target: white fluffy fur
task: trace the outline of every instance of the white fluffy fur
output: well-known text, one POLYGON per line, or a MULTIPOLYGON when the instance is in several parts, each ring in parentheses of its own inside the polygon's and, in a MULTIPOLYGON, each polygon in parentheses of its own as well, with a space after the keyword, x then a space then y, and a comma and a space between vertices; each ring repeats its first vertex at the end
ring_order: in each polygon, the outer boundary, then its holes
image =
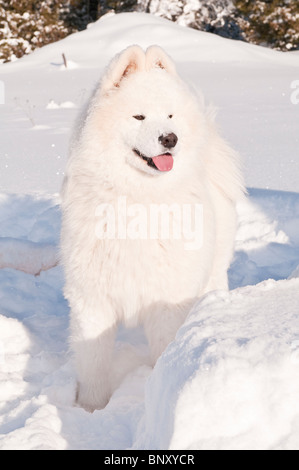
POLYGON ((114 58, 94 93, 73 143, 62 194, 63 218, 61 244, 66 283, 65 294, 71 307, 71 334, 70 341, 78 377, 77 403, 89 410, 105 407, 110 397, 111 391, 109 375, 116 328, 120 321, 129 326, 142 322, 149 342, 153 364, 173 338, 197 298, 212 289, 227 289, 227 270, 232 256, 236 226, 235 202, 243 194, 243 184, 236 155, 218 135, 211 114, 203 109, 196 98, 178 76, 172 61, 160 47, 152 46, 145 53, 139 46, 131 46, 114 58), (204 242, 201 249, 189 251, 184 248, 184 240, 117 240, 99 239, 95 236, 97 220, 94 213, 101 202, 116 205, 120 196, 126 196, 128 203, 141 203, 147 207, 152 203, 202 204, 204 213, 204 242), (158 136, 171 132, 178 136, 178 142, 173 150, 174 166, 170 172, 160 172, 150 167, 132 151, 135 147, 145 155, 154 156, 163 152, 158 136), (141 114, 147 117, 143 122, 132 117, 141 114))

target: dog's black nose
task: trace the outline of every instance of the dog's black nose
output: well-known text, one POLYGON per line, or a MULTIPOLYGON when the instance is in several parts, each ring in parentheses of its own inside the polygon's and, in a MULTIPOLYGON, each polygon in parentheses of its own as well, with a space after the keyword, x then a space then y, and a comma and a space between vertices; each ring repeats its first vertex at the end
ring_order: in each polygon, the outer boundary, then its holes
POLYGON ((177 144, 178 138, 174 133, 172 133, 165 135, 161 135, 158 139, 161 144, 166 148, 169 149, 173 148, 177 144))

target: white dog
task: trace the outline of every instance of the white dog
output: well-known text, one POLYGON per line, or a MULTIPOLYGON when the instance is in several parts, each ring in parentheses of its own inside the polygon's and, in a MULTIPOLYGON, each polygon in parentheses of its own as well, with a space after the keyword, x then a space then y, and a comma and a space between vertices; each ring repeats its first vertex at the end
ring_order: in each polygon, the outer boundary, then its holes
POLYGON ((227 270, 232 258, 236 226, 235 203, 242 195, 244 189, 237 156, 219 136, 213 123, 211 112, 205 112, 199 101, 178 76, 174 64, 161 48, 153 46, 144 51, 138 46, 131 46, 114 58, 94 93, 73 143, 62 194, 62 209, 63 213, 61 247, 66 280, 65 293, 71 308, 71 343, 78 379, 77 402, 89 411, 105 407, 111 395, 109 374, 117 324, 121 322, 130 327, 142 322, 149 343, 153 364, 173 338, 195 301, 206 292, 216 289, 227 289, 227 270))

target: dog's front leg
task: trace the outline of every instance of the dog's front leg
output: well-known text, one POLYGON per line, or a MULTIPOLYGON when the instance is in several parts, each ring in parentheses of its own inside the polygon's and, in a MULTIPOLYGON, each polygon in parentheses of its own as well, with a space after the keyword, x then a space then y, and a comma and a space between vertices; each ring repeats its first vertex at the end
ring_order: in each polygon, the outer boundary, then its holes
POLYGON ((95 409, 101 409, 105 407, 109 400, 111 395, 111 383, 110 378, 112 358, 116 329, 116 321, 107 304, 96 312, 85 307, 83 312, 79 312, 73 309, 71 313, 71 331, 70 346, 73 353, 73 357, 78 380, 76 401, 78 405, 92 413, 95 409))
POLYGON ((154 365, 159 357, 164 351, 169 344, 169 343, 173 341, 178 330, 183 323, 187 315, 189 308, 188 303, 186 307, 178 306, 174 305, 158 304, 150 311, 149 311, 144 320, 144 329, 149 343, 152 366, 154 365))

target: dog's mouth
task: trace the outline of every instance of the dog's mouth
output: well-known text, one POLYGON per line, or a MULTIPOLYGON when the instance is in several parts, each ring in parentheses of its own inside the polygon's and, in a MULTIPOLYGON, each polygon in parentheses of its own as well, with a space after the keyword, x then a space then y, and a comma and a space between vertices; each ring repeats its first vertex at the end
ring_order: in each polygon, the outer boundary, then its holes
POLYGON ((135 154, 145 161, 146 161, 148 166, 156 169, 157 170, 165 172, 165 171, 169 171, 172 169, 173 165, 173 157, 171 153, 167 152, 163 154, 152 157, 148 157, 140 152, 138 149, 134 148, 133 150, 135 154))

